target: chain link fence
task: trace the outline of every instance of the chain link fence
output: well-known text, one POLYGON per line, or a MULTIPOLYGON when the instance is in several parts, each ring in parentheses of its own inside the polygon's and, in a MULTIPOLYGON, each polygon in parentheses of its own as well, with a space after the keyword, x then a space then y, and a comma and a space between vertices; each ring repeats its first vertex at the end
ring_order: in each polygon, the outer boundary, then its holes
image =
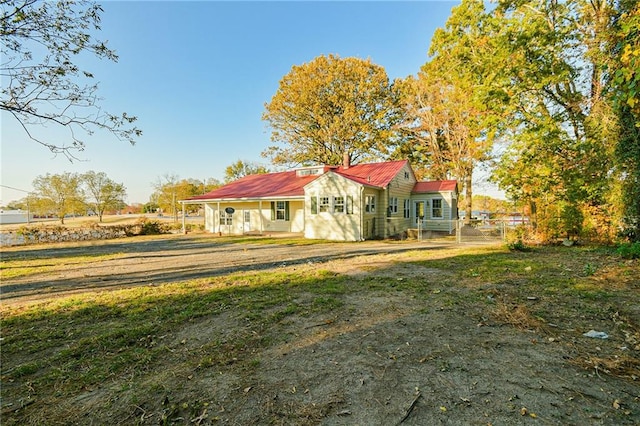
POLYGON ((497 243, 506 242, 515 236, 517 232, 522 232, 522 227, 529 226, 526 224, 515 224, 509 220, 473 220, 467 223, 463 220, 454 220, 450 221, 442 220, 421 220, 417 223, 418 227, 415 231, 417 239, 421 241, 448 241, 460 243, 497 243))

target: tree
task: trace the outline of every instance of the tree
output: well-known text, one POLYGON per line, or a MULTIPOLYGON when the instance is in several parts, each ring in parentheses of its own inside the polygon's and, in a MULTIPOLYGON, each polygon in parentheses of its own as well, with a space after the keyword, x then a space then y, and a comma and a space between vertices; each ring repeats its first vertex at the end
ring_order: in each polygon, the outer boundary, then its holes
POLYGON ((611 97, 618 120, 618 141, 615 151, 615 167, 619 188, 616 194, 619 201, 622 220, 623 233, 630 241, 640 241, 640 5, 636 0, 619 1, 619 14, 610 28, 612 33, 610 43, 612 55, 611 63, 612 87, 611 97))
POLYGON ((482 2, 463 1, 461 5, 455 8, 447 21, 445 29, 438 29, 433 38, 429 53, 432 58, 421 69, 417 78, 408 78, 403 86, 405 118, 402 128, 407 135, 406 140, 394 155, 411 158, 413 164, 425 170, 425 174, 433 179, 457 178, 464 186, 466 221, 471 219, 473 193, 472 186, 473 173, 478 163, 487 160, 492 144, 492 133, 486 130, 488 113, 478 90, 483 80, 486 37, 483 26, 486 14, 482 2))
POLYGON ((512 198, 529 202, 532 211, 538 215, 536 222, 551 236, 573 232, 580 228, 566 219, 580 212, 585 222, 591 221, 593 229, 607 226, 611 204, 607 199, 616 175, 612 173, 614 145, 609 141, 616 140, 617 119, 607 95, 610 89, 609 54, 607 49, 610 28, 618 12, 613 0, 571 0, 560 2, 550 0, 500 1, 492 13, 493 24, 490 39, 493 53, 488 56, 493 72, 486 76, 487 103, 497 109, 501 115, 500 129, 510 142, 495 174, 495 178, 512 198))
POLYGON ((281 80, 277 92, 265 106, 263 117, 269 124, 272 130, 271 141, 285 146, 272 145, 261 154, 265 157, 270 157, 273 164, 342 164, 345 152, 349 154, 351 163, 387 155, 389 145, 393 143, 395 135, 394 125, 400 119, 396 90, 389 80, 384 69, 370 61, 352 57, 341 58, 336 55, 320 56, 305 64, 293 67, 281 80))
POLYGON ((155 191, 151 196, 150 202, 145 205, 145 210, 155 206, 162 212, 170 212, 174 220, 177 221, 178 211, 181 208, 180 201, 198 195, 200 195, 221 185, 216 179, 208 179, 207 183, 194 179, 180 179, 177 175, 165 174, 157 179, 154 185, 155 191))
POLYGON ((126 196, 126 190, 123 184, 115 182, 107 177, 104 172, 97 173, 93 171, 89 171, 81 176, 81 181, 85 188, 89 199, 87 203, 92 209, 94 213, 98 215, 99 222, 103 222, 103 214, 108 209, 117 209, 124 205, 124 199, 126 196))
POLYGON ((34 209, 44 214, 54 213, 60 220, 63 225, 65 217, 69 214, 84 210, 84 196, 81 190, 80 179, 78 174, 66 172, 62 174, 47 174, 44 176, 39 176, 34 180, 33 185, 36 195, 34 209))
POLYGON ((104 111, 98 104, 97 83, 93 82, 93 73, 78 66, 80 54, 87 54, 115 62, 119 57, 101 41, 94 38, 93 32, 100 30, 102 8, 90 0, 77 0, 40 1, 34 0, 4 0, 0 7, 1 62, 0 72, 3 82, 0 94, 0 109, 16 119, 30 139, 43 145, 55 153, 62 153, 70 159, 74 159, 74 152, 81 151, 85 144, 82 134, 91 135, 96 130, 105 130, 122 140, 128 140, 132 145, 143 132, 132 125, 137 118, 126 113, 115 115, 104 111), (69 139, 65 141, 51 141, 47 135, 51 133, 45 130, 43 137, 37 134, 36 126, 44 127, 54 125, 68 129, 69 139))
POLYGON ((225 182, 227 183, 238 179, 245 176, 255 174, 262 174, 269 173, 269 170, 264 166, 255 163, 239 160, 234 163, 225 169, 225 182))

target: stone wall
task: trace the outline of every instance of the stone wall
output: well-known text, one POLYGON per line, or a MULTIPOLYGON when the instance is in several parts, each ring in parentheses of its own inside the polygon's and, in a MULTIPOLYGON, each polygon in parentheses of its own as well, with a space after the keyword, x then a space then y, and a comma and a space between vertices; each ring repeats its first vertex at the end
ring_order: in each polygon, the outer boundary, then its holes
POLYGON ((44 243, 69 242, 74 241, 100 240, 120 238, 138 234, 140 225, 129 225, 127 226, 103 226, 87 228, 69 228, 61 227, 29 228, 0 232, 0 246, 4 247, 9 246, 26 245, 44 243))

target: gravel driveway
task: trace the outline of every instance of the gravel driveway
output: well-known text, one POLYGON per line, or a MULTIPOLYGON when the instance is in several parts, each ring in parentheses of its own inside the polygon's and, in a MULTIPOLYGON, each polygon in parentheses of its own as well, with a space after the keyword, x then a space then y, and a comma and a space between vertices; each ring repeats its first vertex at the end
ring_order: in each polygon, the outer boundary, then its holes
POLYGON ((266 270, 300 264, 313 264, 379 254, 389 254, 415 250, 428 250, 451 246, 452 242, 382 241, 369 241, 354 243, 320 243, 306 245, 290 244, 267 244, 256 242, 230 242, 211 235, 193 234, 155 237, 140 237, 124 240, 99 241, 41 246, 18 247, 3 249, 2 257, 4 261, 39 259, 70 259, 63 273, 41 273, 13 279, 2 279, 0 299, 5 305, 47 299, 55 296, 91 291, 116 289, 135 286, 160 284, 243 271, 266 270), (95 256, 96 260, 76 261, 77 256, 95 256), (118 257, 104 261, 104 255, 113 255, 118 257))

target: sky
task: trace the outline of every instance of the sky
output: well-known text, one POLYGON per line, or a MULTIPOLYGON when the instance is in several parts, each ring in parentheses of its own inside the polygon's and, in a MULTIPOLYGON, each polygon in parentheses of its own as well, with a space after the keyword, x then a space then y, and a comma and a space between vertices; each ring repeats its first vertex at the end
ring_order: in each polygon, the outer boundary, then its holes
MULTIPOLYGON (((126 112, 139 118, 136 124, 143 132, 134 147, 108 133, 97 132, 86 139, 86 148, 72 163, 63 155, 54 155, 46 148, 30 140, 14 119, 3 111, 1 118, 1 172, 0 205, 22 198, 27 194, 7 187, 30 191, 35 178, 42 175, 64 173, 105 172, 109 178, 127 187, 127 203, 146 203, 159 180, 168 175, 201 180, 213 178, 223 181, 225 168, 239 160, 270 166, 269 160, 259 155, 271 144, 269 127, 261 118, 265 105, 276 92, 280 80, 295 65, 306 63, 321 55, 336 54, 342 57, 359 57, 384 67, 390 79, 415 75, 427 60, 431 37, 438 27, 444 27, 455 1, 258 1, 104 1, 100 34, 96 35, 119 55, 118 63, 87 57, 78 58, 79 62, 94 74, 99 86, 100 105, 112 114, 126 112)), ((66 134, 49 126, 41 130, 54 140, 66 134)), ((487 185, 479 182, 475 192, 493 195, 487 185)))

